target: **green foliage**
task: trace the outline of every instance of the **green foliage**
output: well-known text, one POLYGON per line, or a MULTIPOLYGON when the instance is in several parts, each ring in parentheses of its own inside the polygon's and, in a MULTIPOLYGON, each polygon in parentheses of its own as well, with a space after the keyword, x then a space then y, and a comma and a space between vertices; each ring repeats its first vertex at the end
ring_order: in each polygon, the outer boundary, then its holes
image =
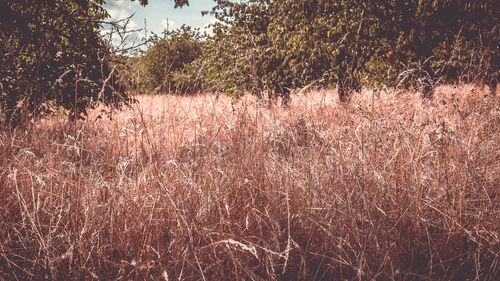
MULTIPOLYGON (((60 108, 70 112, 72 119, 84 117, 88 108, 94 106, 100 101, 108 105, 118 106, 124 102, 130 101, 129 97, 120 94, 116 90, 124 91, 124 85, 118 85, 119 71, 126 71, 121 77, 127 74, 127 66, 121 66, 116 62, 124 59, 112 55, 110 46, 103 41, 99 32, 102 21, 109 16, 102 6, 105 0, 5 0, 0 2, 0 55, 0 120, 6 126, 14 127, 36 118, 42 117, 60 108)), ((180 7, 188 4, 188 0, 174 0, 175 6, 180 7)), ((147 0, 140 0, 142 5, 147 5, 147 0)))
POLYGON ((139 59, 137 57, 120 54, 114 54, 109 56, 108 60, 111 67, 115 69, 113 77, 113 81, 116 82, 117 89, 120 93, 129 92, 136 90, 136 82, 138 79, 137 70, 136 70, 139 59))
POLYGON ((148 48, 147 52, 137 60, 136 68, 139 74, 137 81, 137 90, 142 93, 152 94, 162 92, 186 94, 186 93, 198 91, 200 86, 195 77, 185 70, 188 65, 201 55, 201 48, 200 35, 198 31, 186 26, 182 26, 181 28, 173 31, 165 31, 163 38, 154 37, 152 46, 148 48))
POLYGON ((231 95, 238 95, 244 91, 251 91, 257 94, 266 91, 286 97, 287 93, 282 89, 299 88, 313 84, 324 87, 334 83, 338 85, 340 98, 345 101, 351 91, 359 89, 364 82, 376 86, 395 86, 401 83, 406 86, 418 84, 423 86, 423 94, 428 96, 435 84, 444 81, 452 82, 462 79, 484 79, 495 82, 498 76, 499 46, 498 9, 492 0, 484 1, 467 0, 453 1, 419 1, 395 0, 382 2, 373 0, 366 1, 270 0, 229 1, 217 0, 215 6, 211 12, 220 22, 214 26, 214 36, 207 40, 202 58, 208 66, 203 68, 203 74, 211 88, 221 90, 231 95))
POLYGON ((251 91, 259 95, 266 90, 272 95, 281 96, 286 100, 290 89, 304 87, 308 85, 327 86, 336 81, 344 90, 359 88, 362 67, 374 53, 374 30, 366 27, 373 26, 374 20, 366 16, 361 4, 353 1, 288 1, 279 0, 271 1, 253 0, 240 3, 229 1, 218 1, 212 12, 220 22, 215 28, 214 44, 210 44, 208 58, 217 58, 216 73, 210 73, 212 69, 206 68, 210 76, 223 76, 222 90, 234 94, 236 84, 241 91, 251 91), (229 46, 225 42, 232 42, 229 46))
POLYGON ((374 1, 370 12, 380 23, 378 29, 380 34, 386 38, 388 44, 379 48, 381 50, 385 49, 386 55, 393 68, 400 72, 404 70, 412 70, 408 73, 416 73, 416 78, 423 78, 424 89, 423 94, 430 94, 432 86, 440 80, 451 82, 464 79, 464 69, 476 79, 481 77, 487 80, 492 79, 498 71, 499 51, 499 11, 493 0, 483 1, 468 0, 446 1, 412 1, 394 0, 381 3, 374 1), (466 66, 475 65, 478 69, 472 70, 466 66))
POLYGON ((0 78, 2 89, 0 105, 5 125, 16 126, 35 117, 40 117, 59 107, 70 110, 74 119, 86 114, 87 108, 99 100, 109 104, 116 102, 113 98, 114 87, 113 82, 103 86, 103 80, 111 74, 107 59, 109 49, 99 36, 100 21, 108 16, 102 7, 103 1, 99 0, 84 1, 48 0, 10 0, 0 4, 5 16, 0 17, 0 39, 1 61, 0 78))
POLYGON ((224 92, 228 95, 236 98, 248 90, 260 96, 264 90, 283 96, 287 90, 282 87, 292 86, 283 84, 281 80, 292 76, 279 74, 285 68, 278 49, 272 44, 268 30, 273 14, 267 1, 249 1, 242 3, 235 3, 228 1, 216 1, 217 5, 213 8, 212 13, 219 20, 213 27, 214 35, 206 40, 202 57, 194 63, 202 66, 202 75, 211 90, 224 92))

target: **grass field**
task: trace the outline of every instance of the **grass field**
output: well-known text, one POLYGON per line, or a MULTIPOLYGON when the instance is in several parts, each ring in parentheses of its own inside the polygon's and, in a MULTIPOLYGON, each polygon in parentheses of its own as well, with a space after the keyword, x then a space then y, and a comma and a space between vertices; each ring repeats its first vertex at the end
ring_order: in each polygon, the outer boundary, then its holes
POLYGON ((99 118, 100 110, 92 111, 88 120, 71 123, 59 119, 45 120, 26 130, 0 131, 0 280, 416 280, 500 280, 500 96, 485 96, 486 91, 471 85, 439 87, 433 101, 422 101, 417 93, 401 91, 375 93, 367 89, 354 96, 349 104, 340 104, 335 92, 319 91, 293 97, 289 108, 261 106, 250 96, 233 105, 229 99, 207 95, 191 97, 141 96, 131 108, 112 114, 112 120, 99 118))

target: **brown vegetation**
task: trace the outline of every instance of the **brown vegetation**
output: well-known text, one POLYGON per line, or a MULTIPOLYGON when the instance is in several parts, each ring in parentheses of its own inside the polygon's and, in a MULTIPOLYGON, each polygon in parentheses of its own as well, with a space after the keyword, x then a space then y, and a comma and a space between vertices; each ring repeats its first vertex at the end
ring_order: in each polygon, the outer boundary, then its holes
POLYGON ((141 97, 131 110, 115 113, 112 120, 98 118, 99 111, 92 112, 90 120, 73 123, 57 120, 44 121, 29 130, 2 131, 0 135, 0 279, 105 280, 342 280, 346 279, 413 280, 499 280, 500 242, 500 96, 485 96, 485 92, 469 85, 439 87, 433 100, 422 101, 417 93, 401 92, 364 93, 353 96, 349 105, 340 104, 333 93, 322 91, 292 97, 289 108, 258 106, 251 96, 234 105, 229 99, 207 95, 194 97, 141 97))

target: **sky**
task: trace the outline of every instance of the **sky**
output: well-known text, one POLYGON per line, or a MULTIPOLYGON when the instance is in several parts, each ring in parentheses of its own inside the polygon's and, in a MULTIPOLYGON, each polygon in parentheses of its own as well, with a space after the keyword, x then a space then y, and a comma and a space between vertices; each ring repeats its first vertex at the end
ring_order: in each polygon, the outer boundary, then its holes
MULTIPOLYGON (((135 13, 127 26, 128 30, 144 29, 146 20, 146 28, 149 36, 153 32, 159 35, 168 27, 170 30, 178 28, 184 24, 203 30, 209 24, 214 22, 215 18, 210 15, 201 16, 201 11, 210 11, 215 2, 212 0, 189 0, 190 5, 180 8, 174 8, 174 4, 172 0, 148 0, 149 4, 145 7, 141 6, 138 1, 124 0, 107 0, 104 6, 113 21, 123 19, 135 13)), ((134 41, 138 42, 145 37, 143 30, 130 36, 127 41, 131 42, 134 41)), ((115 45, 120 40, 115 36, 113 41, 115 45)))

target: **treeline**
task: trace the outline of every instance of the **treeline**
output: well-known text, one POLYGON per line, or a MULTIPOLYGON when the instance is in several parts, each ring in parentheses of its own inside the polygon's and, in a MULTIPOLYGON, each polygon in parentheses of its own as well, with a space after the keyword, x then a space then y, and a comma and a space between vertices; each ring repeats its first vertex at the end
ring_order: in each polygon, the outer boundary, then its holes
MULTIPOLYGON (((344 101, 363 85, 376 86, 419 86, 424 96, 431 96, 435 85, 440 83, 462 81, 482 81, 495 91, 499 73, 499 10, 495 0, 453 0, 431 1, 401 0, 380 1, 308 0, 258 0, 238 1, 214 0, 214 9, 206 12, 217 19, 209 36, 187 27, 165 33, 163 37, 153 37, 153 44, 144 55, 137 57, 118 55, 112 44, 102 38, 100 31, 109 16, 103 8, 104 0, 8 0, 0 2, 0 121, 5 126, 15 126, 57 111, 68 113, 72 119, 85 117, 87 109, 101 103, 118 106, 131 100, 125 92, 188 94, 201 91, 222 92, 235 98, 248 91, 259 96, 281 96, 286 103, 291 90, 315 87, 338 87, 339 98, 344 101)), ((174 0, 176 8, 188 4, 188 0, 174 0)), ((147 0, 139 0, 140 4, 147 5, 147 0)))
POLYGON ((440 83, 483 81, 494 91, 498 79, 499 45, 499 12, 494 0, 413 1, 405 0, 380 1, 262 0, 236 1, 216 0, 216 5, 209 13, 217 18, 218 22, 213 25, 213 34, 202 39, 196 31, 184 28, 168 34, 147 51, 140 61, 138 71, 147 75, 138 80, 137 89, 146 93, 157 92, 191 93, 202 90, 223 92, 236 97, 245 92, 251 92, 257 95, 267 94, 287 98, 291 89, 338 86, 340 99, 345 101, 352 91, 358 90, 362 85, 395 87, 399 85, 408 86, 418 86, 424 96, 431 96, 435 86, 440 83))
POLYGON ((171 31, 165 30, 162 37, 155 35, 148 41, 152 43, 145 53, 139 56, 125 56, 115 57, 117 65, 122 66, 122 71, 120 71, 120 81, 129 81, 127 86, 131 91, 146 94, 169 93, 184 94, 198 92, 205 89, 199 76, 197 70, 191 68, 195 59, 199 59, 202 53, 203 43, 204 39, 199 31, 187 26, 182 26, 181 28, 171 31), (128 66, 123 69, 123 65, 128 66))

